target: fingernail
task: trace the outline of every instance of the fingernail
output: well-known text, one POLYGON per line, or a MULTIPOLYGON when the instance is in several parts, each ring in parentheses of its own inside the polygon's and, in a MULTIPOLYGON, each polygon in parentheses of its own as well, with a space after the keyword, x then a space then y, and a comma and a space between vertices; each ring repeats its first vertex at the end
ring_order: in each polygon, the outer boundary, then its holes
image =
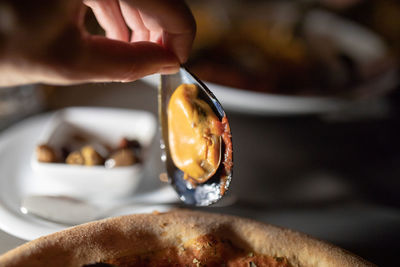
POLYGON ((166 67, 162 68, 159 72, 161 74, 167 75, 168 74, 174 74, 178 72, 179 72, 180 67, 178 66, 174 66, 170 67, 166 67))

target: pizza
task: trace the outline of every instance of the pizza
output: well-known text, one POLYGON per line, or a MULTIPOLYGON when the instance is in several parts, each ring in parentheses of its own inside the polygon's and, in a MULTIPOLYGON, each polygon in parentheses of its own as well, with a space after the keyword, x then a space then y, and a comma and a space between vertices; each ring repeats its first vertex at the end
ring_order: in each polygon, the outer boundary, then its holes
POLYGON ((279 267, 310 266, 375 266, 361 258, 335 246, 331 245, 294 231, 234 216, 184 210, 176 210, 166 213, 138 214, 106 219, 77 226, 34 240, 6 253, 0 257, 0 266, 6 267, 17 266, 75 266, 79 267, 110 266, 132 267, 141 266, 244 266, 248 267, 263 266, 279 267))

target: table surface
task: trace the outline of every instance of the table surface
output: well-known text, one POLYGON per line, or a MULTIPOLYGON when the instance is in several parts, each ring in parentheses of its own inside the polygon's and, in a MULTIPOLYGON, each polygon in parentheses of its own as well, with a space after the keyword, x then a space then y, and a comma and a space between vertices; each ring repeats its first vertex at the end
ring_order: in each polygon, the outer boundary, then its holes
MULTIPOLYGON (((247 115, 227 110, 233 135, 235 168, 234 176, 229 193, 237 196, 239 200, 234 206, 226 208, 200 208, 207 211, 226 213, 255 219, 306 233, 349 250, 379 265, 388 265, 394 262, 399 248, 400 228, 400 197, 398 193, 400 182, 398 178, 400 170, 400 142, 398 138, 399 120, 397 115, 390 112, 374 117, 349 118, 333 116, 261 116, 247 115)), ((48 98, 48 109, 52 110, 70 106, 99 106, 144 109, 156 114, 157 108, 156 90, 139 81, 134 83, 121 84, 82 85, 56 88, 48 98)), ((0 254, 26 242, 0 231, 0 254)))

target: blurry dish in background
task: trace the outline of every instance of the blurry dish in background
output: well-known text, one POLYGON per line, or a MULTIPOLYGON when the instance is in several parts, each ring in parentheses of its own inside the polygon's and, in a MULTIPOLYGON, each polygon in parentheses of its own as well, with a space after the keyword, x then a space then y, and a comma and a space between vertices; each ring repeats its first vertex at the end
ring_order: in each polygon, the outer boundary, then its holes
POLYGON ((284 95, 327 96, 357 96, 356 87, 369 82, 384 74, 393 67, 385 43, 379 36, 357 24, 324 10, 315 8, 303 11, 301 5, 292 1, 249 2, 245 5, 233 5, 229 8, 206 2, 210 5, 196 3, 192 5, 199 25, 198 39, 188 64, 189 68, 203 80, 231 87, 254 91, 284 95))
MULTIPOLYGON (((227 109, 239 112, 262 114, 301 114, 335 112, 349 107, 363 105, 368 101, 378 96, 383 96, 395 87, 399 80, 397 72, 397 64, 392 58, 385 42, 380 36, 358 24, 325 10, 314 8, 303 12, 301 6, 292 1, 252 1, 240 6, 235 1, 192 1, 190 3, 198 23, 198 33, 193 53, 187 64, 188 68, 206 82, 207 86, 213 91, 227 109)), ((159 83, 156 77, 152 76, 143 79, 153 84, 159 83)))

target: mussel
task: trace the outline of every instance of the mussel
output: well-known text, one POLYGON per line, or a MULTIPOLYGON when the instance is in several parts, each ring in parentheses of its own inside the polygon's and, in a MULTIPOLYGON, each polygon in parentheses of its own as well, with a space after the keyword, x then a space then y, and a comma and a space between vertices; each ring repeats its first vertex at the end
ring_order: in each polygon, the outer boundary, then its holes
POLYGON ((207 206, 216 202, 226 193, 232 179, 233 157, 231 130, 224 109, 212 92, 196 77, 183 67, 177 74, 169 75, 162 75, 159 90, 159 114, 162 137, 161 141, 162 159, 165 163, 168 180, 174 188, 183 202, 190 205, 207 206))

